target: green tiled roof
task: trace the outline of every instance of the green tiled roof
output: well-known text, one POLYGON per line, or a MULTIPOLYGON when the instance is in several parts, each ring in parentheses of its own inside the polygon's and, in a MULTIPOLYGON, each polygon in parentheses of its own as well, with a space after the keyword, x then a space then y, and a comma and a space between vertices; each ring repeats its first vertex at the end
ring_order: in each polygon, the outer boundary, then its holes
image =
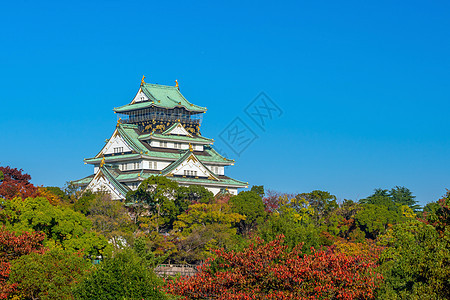
MULTIPOLYGON (((228 162, 233 163, 234 161, 235 160, 225 158, 221 155, 215 150, 213 148, 211 145, 206 145, 208 146, 204 146, 204 151, 211 155, 210 157, 212 157, 212 160, 207 160, 207 161, 216 162, 228 162)), ((200 155, 199 159, 203 158, 200 155)), ((204 160, 206 161, 206 159, 204 160)))
POLYGON ((150 100, 148 101, 125 105, 114 109, 115 112, 121 113, 139 109, 148 108, 153 106, 170 109, 177 107, 183 107, 189 111, 198 112, 205 112, 206 108, 195 105, 186 100, 177 87, 145 83, 141 88, 144 93, 150 100))
POLYGON ((118 190, 125 196, 130 189, 125 185, 121 184, 120 182, 116 180, 117 172, 115 175, 114 173, 116 172, 110 172, 113 170, 111 170, 105 166, 100 168, 103 173, 112 185, 118 190))
POLYGON ((173 170, 177 167, 190 156, 191 153, 188 149, 184 154, 183 156, 182 156, 176 161, 171 164, 161 171, 161 174, 164 175, 168 174, 169 172, 173 170))
POLYGON ((71 181, 72 184, 80 186, 88 185, 91 180, 92 180, 95 175, 94 173, 93 175, 91 175, 81 179, 73 181, 71 181))
POLYGON ((139 153, 148 151, 148 149, 140 142, 138 138, 140 134, 138 129, 136 125, 124 124, 119 124, 118 129, 118 130, 121 135, 125 140, 133 149, 139 153))
POLYGON ((176 122, 173 124, 167 129, 163 132, 161 133, 163 134, 167 134, 177 126, 181 123, 178 122, 176 122))

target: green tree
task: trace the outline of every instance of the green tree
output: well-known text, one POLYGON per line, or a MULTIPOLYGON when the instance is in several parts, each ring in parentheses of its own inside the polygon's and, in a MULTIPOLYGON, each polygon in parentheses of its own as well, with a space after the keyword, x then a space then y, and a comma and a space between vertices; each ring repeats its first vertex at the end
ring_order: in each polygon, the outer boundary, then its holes
POLYGON ((97 269, 85 278, 81 283, 77 285, 74 291, 75 298, 80 300, 85 299, 150 299, 161 300, 169 298, 164 293, 159 290, 162 282, 154 273, 151 268, 147 265, 145 260, 141 259, 133 250, 126 250, 117 253, 114 258, 107 259, 99 265, 97 269))
POLYGON ((82 213, 87 216, 88 214, 89 216, 91 204, 94 199, 100 195, 104 193, 98 192, 94 193, 89 190, 85 192, 74 202, 73 207, 74 210, 82 213))
POLYGON ((189 204, 190 203, 198 202, 201 203, 210 203, 212 202, 214 198, 214 194, 213 193, 202 186, 194 185, 190 185, 192 186, 184 187, 179 187, 179 191, 178 198, 180 198, 179 203, 181 204, 185 204, 185 205, 182 210, 185 210, 189 204))
POLYGON ((251 231, 255 229, 257 225, 262 223, 266 214, 264 204, 260 195, 254 191, 243 191, 237 195, 230 198, 229 202, 231 206, 233 212, 244 215, 246 220, 240 220, 238 227, 241 234, 247 234, 251 231))
POLYGON ((396 224, 384 235, 380 239, 380 244, 387 247, 380 257, 381 266, 381 270, 385 279, 385 284, 379 292, 379 299, 450 299, 450 233, 447 229, 441 236, 434 226, 410 218, 407 222, 396 224))
POLYGON ((261 198, 264 198, 265 195, 264 186, 257 186, 255 185, 251 187, 251 191, 253 191, 257 193, 261 198))
POLYGON ((42 254, 34 253, 20 257, 12 263, 10 281, 17 284, 17 291, 15 292, 20 298, 33 299, 73 299, 72 292, 72 287, 84 277, 92 266, 90 262, 84 259, 79 255, 59 249, 55 248, 42 254))
POLYGON ((355 219, 361 230, 365 232, 366 238, 374 239, 379 235, 385 233, 387 229, 393 225, 404 221, 408 218, 414 217, 413 206, 414 198, 408 189, 401 187, 396 187, 390 191, 383 189, 376 189, 374 193, 368 197, 359 201, 363 209, 356 214, 355 219))
POLYGON ((180 214, 186 206, 185 199, 179 196, 179 184, 163 176, 152 176, 143 181, 135 191, 130 191, 127 195, 127 201, 134 203, 134 205, 136 216, 135 221, 139 222, 139 216, 148 216, 151 218, 145 218, 146 222, 151 222, 155 227, 148 226, 148 231, 154 228, 158 232, 163 231, 167 231, 172 228, 172 224, 176 220, 176 216, 180 214))
POLYGON ((279 203, 279 207, 277 211, 269 215, 265 221, 258 227, 258 235, 263 239, 267 241, 274 241, 281 235, 285 236, 284 237, 285 242, 291 249, 303 242, 305 251, 309 252, 312 247, 318 248, 327 242, 320 235, 321 229, 313 222, 314 211, 307 201, 303 198, 295 197, 289 200, 288 195, 282 195, 278 201, 279 203))
POLYGON ((245 219, 245 216, 232 211, 229 204, 225 203, 213 203, 209 204, 199 203, 197 204, 191 204, 186 212, 178 216, 177 220, 174 224, 174 233, 178 238, 177 246, 179 250, 170 258, 176 261, 181 262, 196 263, 206 259, 212 255, 212 250, 220 248, 230 249, 236 240, 236 229, 234 225, 245 219))
POLYGON ((359 203, 363 204, 367 204, 382 205, 389 208, 392 207, 396 207, 396 206, 391 197, 388 190, 377 188, 379 189, 375 189, 374 193, 366 198, 359 201, 359 203))
POLYGON ((396 203, 402 205, 406 205, 408 206, 416 213, 421 210, 421 206, 416 203, 418 203, 415 199, 416 197, 412 195, 412 193, 408 188, 404 187, 397 186, 391 189, 389 194, 395 204, 396 203))
POLYGON ((405 219, 400 210, 391 210, 387 207, 383 205, 367 204, 363 205, 363 209, 356 214, 355 218, 356 222, 361 230, 366 234, 366 238, 372 239, 376 239, 380 234, 384 234, 389 227, 404 220, 405 219))
POLYGON ((135 226, 128 214, 127 210, 122 202, 111 200, 110 194, 99 194, 90 202, 88 218, 92 221, 94 230, 100 233, 108 239, 116 249, 125 247, 127 244, 127 240, 130 241, 135 226))
POLYGON ((46 238, 45 245, 49 247, 55 245, 59 245, 66 249, 73 251, 83 250, 86 254, 94 256, 102 255, 109 251, 110 246, 105 238, 91 230, 92 222, 82 214, 67 207, 59 207, 51 205, 46 198, 39 197, 35 198, 28 198, 24 200, 17 198, 10 200, 1 200, 0 220, 5 224, 7 228, 16 232, 33 231, 40 231, 46 233, 46 238))
POLYGON ((360 200, 360 204, 368 204, 383 205, 391 210, 395 210, 402 205, 406 205, 410 207, 414 212, 418 212, 421 208, 417 203, 417 202, 409 189, 405 187, 396 186, 390 190, 378 188, 379 189, 375 189, 374 193, 368 197, 360 200))
POLYGON ((315 214, 313 218, 316 224, 320 224, 332 211, 338 208, 338 204, 335 196, 326 191, 315 190, 309 193, 304 193, 296 195, 296 198, 301 198, 306 200, 312 208, 314 210, 315 214))

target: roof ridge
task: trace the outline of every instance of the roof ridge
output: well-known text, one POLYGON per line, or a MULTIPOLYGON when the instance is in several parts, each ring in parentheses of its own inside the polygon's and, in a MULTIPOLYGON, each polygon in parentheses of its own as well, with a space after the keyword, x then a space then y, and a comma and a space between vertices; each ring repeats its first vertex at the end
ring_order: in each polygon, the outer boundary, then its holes
POLYGON ((129 189, 116 180, 114 176, 111 173, 106 166, 102 166, 101 168, 100 166, 100 171, 104 173, 107 178, 115 188, 117 188, 121 194, 122 192, 125 196, 129 190, 129 189))
POLYGON ((157 87, 169 88, 176 89, 178 90, 179 89, 175 86, 166 85, 158 84, 150 83, 146 83, 142 86, 147 86, 145 85, 157 87))

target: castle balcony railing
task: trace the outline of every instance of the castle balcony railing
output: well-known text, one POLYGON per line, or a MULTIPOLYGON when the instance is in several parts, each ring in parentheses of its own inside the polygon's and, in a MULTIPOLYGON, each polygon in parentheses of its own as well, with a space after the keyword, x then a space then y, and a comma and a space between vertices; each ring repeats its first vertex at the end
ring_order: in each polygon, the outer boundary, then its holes
POLYGON ((179 120, 182 123, 192 124, 197 125, 195 124, 201 125, 202 115, 195 115, 175 114, 153 113, 146 113, 148 114, 131 115, 121 114, 117 114, 120 119, 122 123, 137 123, 154 120, 159 121, 164 121, 175 122, 179 120))

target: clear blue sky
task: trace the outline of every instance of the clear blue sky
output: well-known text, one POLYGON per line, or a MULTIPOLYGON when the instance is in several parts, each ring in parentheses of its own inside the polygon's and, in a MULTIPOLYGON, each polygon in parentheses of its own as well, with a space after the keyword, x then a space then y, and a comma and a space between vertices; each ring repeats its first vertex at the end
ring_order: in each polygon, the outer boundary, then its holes
POLYGON ((141 76, 145 74, 148 82, 172 85, 177 78, 183 94, 193 103, 208 107, 202 126, 202 135, 217 139, 217 146, 237 162, 226 172, 233 177, 272 189, 289 192, 306 192, 316 189, 327 190, 341 199, 358 199, 368 196, 376 188, 390 188, 397 185, 409 187, 422 204, 436 200, 450 187, 450 17, 449 1, 273 1, 265 2, 229 1, 222 3, 211 1, 74 1, 19 1, 3 2, 0 11, 0 99, 2 106, 0 164, 21 168, 32 176, 34 185, 63 186, 65 182, 92 174, 92 167, 83 164, 83 158, 94 156, 113 132, 116 122, 112 108, 129 103, 139 87, 141 76), (260 137, 239 156, 232 153, 217 136, 236 117, 240 117, 260 137), (269 122, 263 132, 245 115, 244 109, 263 90, 283 111, 282 116, 269 122))

